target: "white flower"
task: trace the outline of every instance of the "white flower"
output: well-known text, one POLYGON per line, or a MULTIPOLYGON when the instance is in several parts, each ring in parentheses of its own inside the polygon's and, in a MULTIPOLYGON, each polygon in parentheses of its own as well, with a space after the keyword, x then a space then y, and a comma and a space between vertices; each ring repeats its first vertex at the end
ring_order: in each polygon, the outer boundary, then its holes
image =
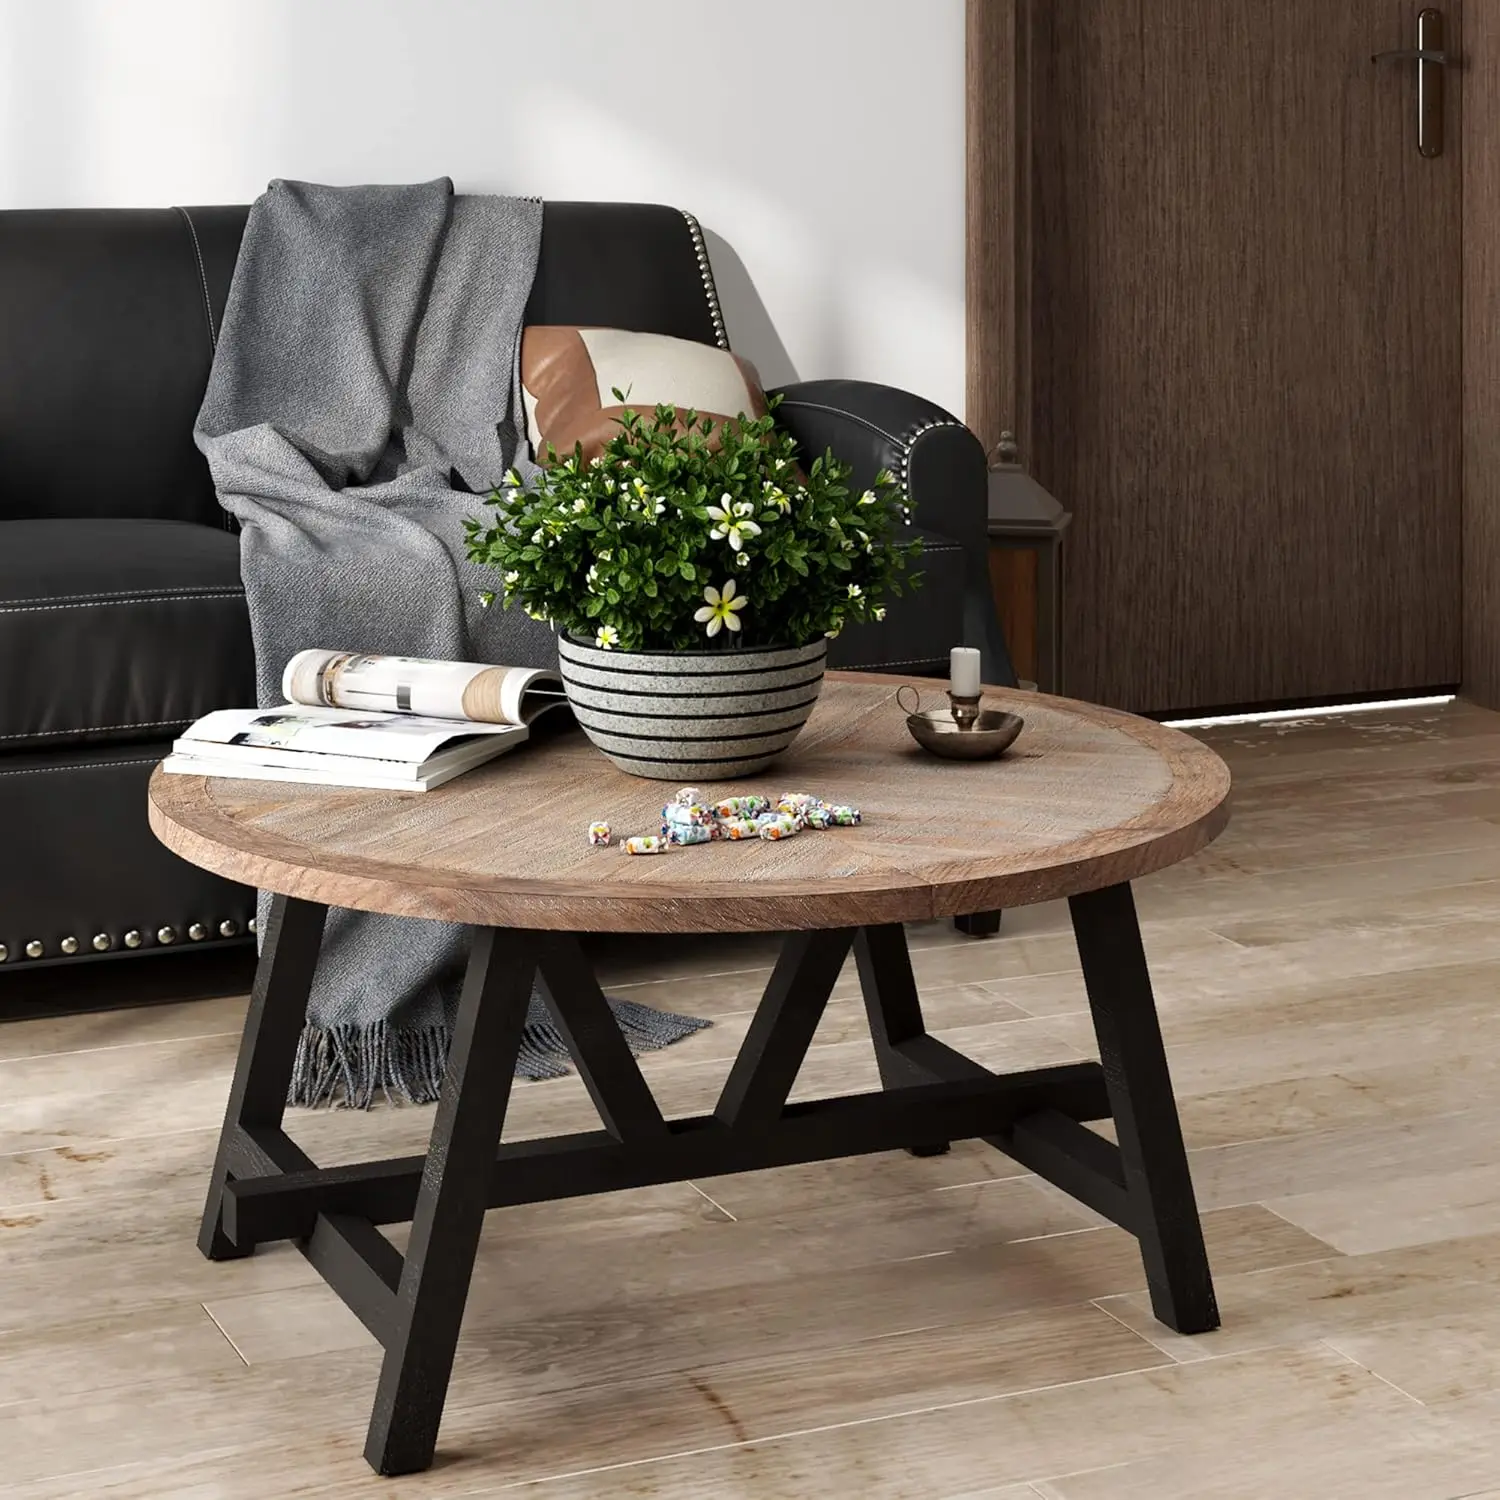
POLYGON ((772 461, 772 468, 774 472, 779 472, 786 467, 786 459, 779 457, 772 461))
POLYGON ((631 487, 634 491, 638 499, 646 499, 646 487, 643 480, 638 476, 631 481, 631 487))
POLYGON ((528 607, 526 610, 527 615, 533 619, 544 623, 548 622, 548 617, 545 612, 534 610, 528 607))
POLYGON ((534 544, 541 544, 545 538, 545 533, 542 527, 538 527, 533 533, 530 540, 534 544))
POLYGON ((710 532, 710 539, 726 538, 732 551, 739 553, 744 550, 746 538, 759 535, 762 529, 759 524, 748 518, 753 512, 753 506, 747 502, 734 502, 726 492, 722 497, 723 505, 706 507, 710 518, 716 523, 710 532))
POLYGON ((750 562, 748 554, 741 552, 735 556, 735 565, 742 568, 748 566, 750 562))
POLYGON ((608 562, 612 560, 612 549, 599 549, 597 553, 599 560, 608 562))
POLYGON ((866 489, 860 497, 859 502, 862 505, 871 505, 876 503, 878 498, 873 490, 866 489))
POLYGON ((830 639, 834 639, 839 636, 842 627, 841 623, 835 625, 835 627, 825 632, 825 638, 830 639))
POLYGON ((503 576, 503 581, 508 586, 512 586, 519 582, 520 576, 519 571, 515 570, 509 570, 503 576))
POLYGON ((590 592, 594 592, 598 574, 598 570, 597 565, 593 565, 589 568, 586 578, 586 587, 590 592))
POLYGON ((875 608, 873 615, 874 620, 877 622, 883 621, 886 616, 886 609, 883 605, 875 608))
POLYGON ((619 640, 618 632, 613 626, 606 624, 599 627, 596 636, 596 647, 608 651, 618 644, 619 640))
POLYGON ((607 493, 613 493, 616 487, 616 483, 613 477, 606 476, 604 483, 604 487, 607 493))
POLYGON ((857 599, 862 597, 862 589, 858 584, 850 583, 847 588, 848 596, 852 599, 857 599))
POLYGON ((748 605, 748 595, 737 594, 737 582, 731 578, 726 581, 721 592, 711 586, 705 588, 703 592, 705 606, 696 611, 694 617, 696 622, 705 624, 707 637, 713 638, 726 626, 731 632, 738 632, 741 628, 737 613, 748 605))
POLYGON ((602 455, 596 455, 590 459, 589 468, 597 468, 601 467, 604 461, 602 455))
POLYGON ((587 511, 588 505, 586 498, 578 497, 573 503, 572 509, 575 514, 581 514, 587 511))
POLYGON ((664 513, 666 506, 661 498, 643 497, 641 508, 647 518, 651 519, 664 513))

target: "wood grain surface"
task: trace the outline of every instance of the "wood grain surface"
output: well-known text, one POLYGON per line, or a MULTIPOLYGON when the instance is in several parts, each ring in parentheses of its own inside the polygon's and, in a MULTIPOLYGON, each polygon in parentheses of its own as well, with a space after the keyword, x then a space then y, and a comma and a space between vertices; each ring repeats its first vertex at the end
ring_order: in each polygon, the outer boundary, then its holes
POLYGON ((965 17, 966 253, 966 422, 989 451, 998 443, 1002 429, 1019 433, 1021 347, 1017 338, 1021 312, 1018 306, 1020 251, 1024 242, 1023 197, 1018 191, 1020 163, 1025 159, 1020 130, 1025 121, 1017 86, 1023 76, 1019 53, 1018 10, 1024 10, 1024 0, 967 0, 965 17))
MULTIPOLYGON (((1449 149, 1437 160, 1418 155, 1411 65, 1370 63, 1373 51, 1413 45, 1414 5, 1375 0, 1311 6, 1298 0, 1158 0, 1151 5, 1029 0, 1031 141, 1029 294, 1019 297, 1033 339, 1030 470, 1075 516, 1063 553, 1069 689, 1084 697, 1147 712, 1452 685, 1460 675, 1460 165, 1456 87, 1449 100, 1449 149)), ((1474 398, 1495 427, 1495 356, 1474 349, 1474 398)), ((1489 279, 1497 263, 1488 224, 1470 244, 1489 279)), ((1487 154, 1470 171, 1487 204, 1497 201, 1487 154)), ((1486 493, 1496 486, 1493 441, 1483 452, 1486 493)), ((1457 7, 1446 7, 1459 50, 1457 7)), ((1477 565, 1494 573, 1489 545, 1477 565)))
POLYGON ((249 884, 338 906, 482 924, 582 931, 692 932, 781 931, 916 920, 1041 901, 1133 879, 1187 858, 1213 839, 1228 820, 1229 771, 1214 752, 1184 734, 1112 710, 1016 690, 988 689, 985 703, 1023 714, 1027 724, 1014 747, 998 761, 967 763, 936 759, 911 741, 893 694, 902 679, 831 673, 810 723, 784 760, 759 779, 704 785, 711 795, 799 790, 862 808, 862 826, 802 834, 784 842, 713 843, 642 858, 586 844, 589 822, 607 820, 617 836, 653 830, 670 787, 616 772, 577 732, 527 746, 428 794, 393 794, 154 773, 149 790, 151 827, 168 847, 194 863, 249 884))
POLYGON ((1500 180, 1493 167, 1500 149, 1500 16, 1493 5, 1480 4, 1466 15, 1462 40, 1465 70, 1452 70, 1449 87, 1461 101, 1465 254, 1463 270, 1464 362, 1463 688, 1466 695, 1491 708, 1500 706, 1500 180))

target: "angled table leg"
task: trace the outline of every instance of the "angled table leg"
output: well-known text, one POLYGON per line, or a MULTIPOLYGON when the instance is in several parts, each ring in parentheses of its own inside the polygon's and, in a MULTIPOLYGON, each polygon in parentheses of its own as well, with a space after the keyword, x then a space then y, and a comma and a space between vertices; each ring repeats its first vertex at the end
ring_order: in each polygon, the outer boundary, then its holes
POLYGON ((431 1465, 488 1197, 490 1176, 500 1141, 536 968, 535 940, 528 932, 476 928, 446 1071, 432 1129, 365 1448, 365 1458, 378 1473, 390 1476, 420 1471, 431 1465))
POLYGON ((241 1250, 224 1233, 221 1220, 223 1193, 246 1130, 280 1130, 326 917, 326 906, 276 894, 272 899, 262 951, 254 983, 198 1242, 201 1252, 212 1261, 239 1258, 253 1252, 253 1246, 241 1250))
MULTIPOLYGON (((905 1044, 927 1035, 903 926, 897 925, 859 928, 854 947, 859 977, 882 1085, 887 1090, 927 1080, 928 1074, 899 1049, 905 1044)), ((951 1149, 948 1142, 938 1141, 907 1147, 913 1157, 939 1156, 951 1149)))
POLYGON ((1219 1317, 1189 1168, 1130 885, 1120 884, 1068 898, 1115 1127, 1133 1228, 1139 1240, 1155 1317, 1184 1335, 1218 1328, 1219 1317))

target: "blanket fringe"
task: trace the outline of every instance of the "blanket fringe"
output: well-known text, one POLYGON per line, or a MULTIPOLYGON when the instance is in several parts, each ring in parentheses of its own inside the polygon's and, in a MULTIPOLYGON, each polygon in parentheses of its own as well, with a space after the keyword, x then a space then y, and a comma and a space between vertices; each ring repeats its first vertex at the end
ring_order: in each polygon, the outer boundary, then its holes
MULTIPOLYGON (((288 1095, 289 1104, 306 1107, 331 1106, 369 1110, 376 1101, 427 1104, 439 1096, 451 1041, 451 1028, 445 1023, 416 1028, 397 1028, 382 1019, 367 1026, 344 1024, 326 1027, 307 1024, 300 1039, 288 1095)), ((661 1011, 633 1001, 609 1001, 633 1054, 663 1049, 712 1024, 707 1020, 661 1011)), ((561 1077, 572 1071, 568 1046, 543 1005, 534 998, 523 1033, 515 1076, 531 1080, 561 1077)))

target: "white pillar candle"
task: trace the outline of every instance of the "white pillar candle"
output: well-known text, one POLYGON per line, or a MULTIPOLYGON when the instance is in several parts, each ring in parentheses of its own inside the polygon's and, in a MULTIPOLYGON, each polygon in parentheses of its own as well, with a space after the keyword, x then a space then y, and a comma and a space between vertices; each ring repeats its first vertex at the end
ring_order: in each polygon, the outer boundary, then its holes
POLYGON ((957 697, 969 698, 978 697, 981 691, 980 654, 977 649, 959 646, 953 648, 950 654, 950 692, 957 697))

